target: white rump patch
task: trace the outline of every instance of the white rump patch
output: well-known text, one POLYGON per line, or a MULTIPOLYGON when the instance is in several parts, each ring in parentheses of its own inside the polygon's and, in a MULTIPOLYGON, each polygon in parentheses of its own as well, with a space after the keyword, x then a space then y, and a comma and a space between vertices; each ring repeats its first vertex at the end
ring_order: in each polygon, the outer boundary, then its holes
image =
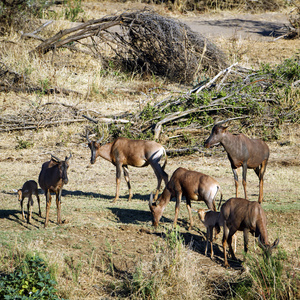
POLYGON ((154 153, 153 153, 152 157, 151 157, 153 161, 157 160, 161 160, 159 159, 163 156, 164 152, 164 148, 162 148, 158 150, 154 153))

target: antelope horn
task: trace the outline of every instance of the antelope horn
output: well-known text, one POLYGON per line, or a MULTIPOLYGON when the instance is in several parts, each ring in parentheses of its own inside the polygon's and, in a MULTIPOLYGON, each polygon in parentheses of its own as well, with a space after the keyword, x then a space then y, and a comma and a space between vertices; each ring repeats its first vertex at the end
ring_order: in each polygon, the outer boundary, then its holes
POLYGON ((89 134, 87 127, 86 129, 86 138, 89 144, 90 142, 91 144, 91 140, 89 139, 88 132, 89 134))
POLYGON ((57 162, 60 162, 61 160, 53 155, 51 153, 51 159, 57 162))
POLYGON ((274 242, 272 246, 271 245, 271 249, 272 249, 278 246, 279 242, 279 238, 277 238, 274 242))
POLYGON ((266 246, 262 243, 260 234, 258 237, 258 243, 260 247, 264 250, 266 250, 266 246))
POLYGON ((72 154, 71 151, 69 157, 66 156, 65 159, 66 163, 72 156, 72 154))
POLYGON ((151 192, 150 197, 149 203, 149 207, 152 207, 153 205, 153 192, 151 192))
POLYGON ((104 133, 103 133, 101 138, 97 140, 97 143, 101 144, 99 143, 103 140, 104 136, 104 133))

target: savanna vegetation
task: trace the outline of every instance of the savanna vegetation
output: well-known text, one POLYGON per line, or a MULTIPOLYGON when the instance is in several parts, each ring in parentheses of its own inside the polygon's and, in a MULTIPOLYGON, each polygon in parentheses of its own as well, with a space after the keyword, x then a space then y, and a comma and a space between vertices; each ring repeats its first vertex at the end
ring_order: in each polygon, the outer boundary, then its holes
MULTIPOLYGON (((300 299, 299 245, 299 157, 300 61, 298 28, 299 4, 295 1, 119 1, 40 1, 4 0, 0 5, 0 212, 0 299, 300 299), (99 158, 94 166, 89 165, 90 153, 86 146, 85 132, 88 127, 93 139, 103 136, 107 142, 121 135, 135 139, 156 139, 165 146, 169 155, 166 171, 170 175, 179 166, 200 171, 216 178, 221 185, 225 200, 235 195, 231 169, 225 153, 222 148, 204 149, 203 144, 215 121, 228 120, 229 130, 264 139, 270 147, 271 154, 265 177, 263 208, 267 213, 269 240, 280 238, 280 244, 271 257, 266 258, 254 240, 244 262, 242 234, 238 235, 237 261, 230 261, 230 269, 224 269, 220 236, 215 242, 215 259, 205 257, 205 228, 198 220, 194 228, 188 232, 188 215, 182 202, 177 228, 172 228, 174 201, 169 204, 158 228, 153 229, 148 204, 149 195, 156 185, 156 179, 151 168, 131 168, 130 173, 134 195, 132 202, 127 202, 127 186, 122 178, 121 199, 115 204, 110 203, 115 193, 115 169, 112 164, 99 158), (232 14, 265 13, 286 12, 290 26, 282 37, 271 42, 234 36, 208 39, 203 35, 196 37, 178 20, 196 15, 200 18, 208 14, 221 19, 232 14), (23 222, 19 203, 13 190, 21 187, 26 180, 37 179, 43 162, 49 160, 51 154, 61 158, 70 153, 69 183, 64 187, 62 202, 63 226, 56 225, 56 206, 52 203, 49 226, 44 230, 45 209, 39 217, 35 200, 32 223, 23 222), (170 51, 181 59, 191 58, 189 66, 195 66, 193 76, 185 77, 188 69, 183 65, 174 71, 175 58, 169 59, 170 51), (176 36, 179 45, 175 46, 167 33, 161 41, 162 32, 173 32, 174 28, 185 28, 190 40, 176 36), (207 48, 223 60, 212 70, 208 68, 203 57, 210 59, 207 48), (92 20, 100 20, 96 28, 109 24, 104 35, 90 31, 85 25, 92 20), (138 28, 154 29, 154 22, 162 31, 158 34, 152 33, 151 45, 143 48, 148 33, 138 28), (69 34, 54 38, 70 29, 81 25, 82 31, 74 31, 76 40, 62 42, 69 34), (35 51, 45 42, 51 46, 45 53, 35 51), (153 51, 156 46, 162 48, 157 61, 153 51), (138 21, 140 26, 131 32, 130 25, 138 21), (110 31, 114 27, 111 22, 118 22, 118 32, 110 31), (79 36, 83 33, 89 34, 88 38, 79 36)), ((257 176, 249 170, 247 180, 250 201, 257 201, 258 191, 257 176)), ((204 207, 203 203, 193 202, 193 208, 204 207)), ((44 207, 44 195, 40 195, 44 207)))

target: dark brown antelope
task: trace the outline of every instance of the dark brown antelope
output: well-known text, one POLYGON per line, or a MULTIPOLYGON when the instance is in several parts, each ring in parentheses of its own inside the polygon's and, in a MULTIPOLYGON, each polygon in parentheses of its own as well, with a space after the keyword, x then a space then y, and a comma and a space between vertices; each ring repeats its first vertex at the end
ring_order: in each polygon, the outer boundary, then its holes
POLYGON ((204 144, 206 148, 208 148, 219 143, 224 147, 226 151, 231 164, 231 166, 234 176, 236 191, 236 197, 238 197, 238 179, 237 168, 242 167, 243 171, 243 179, 242 183, 243 185, 245 198, 247 199, 246 180, 247 168, 254 170, 259 179, 259 195, 258 202, 261 203, 263 199, 263 179, 269 156, 269 147, 265 142, 259 139, 250 139, 243 134, 234 135, 228 132, 226 127, 222 126, 223 122, 220 122, 213 127, 211 134, 204 144))
POLYGON ((168 180, 168 174, 164 171, 167 161, 166 151, 163 146, 154 141, 138 140, 133 140, 122 137, 117 138, 115 141, 102 145, 99 143, 102 141, 103 137, 97 141, 92 141, 89 139, 88 132, 86 132, 86 136, 91 153, 91 164, 95 163, 97 157, 100 156, 116 166, 116 192, 114 200, 111 202, 116 202, 119 198, 119 192, 122 169, 123 169, 125 180, 126 180, 129 192, 129 196, 128 201, 130 201, 133 195, 131 189, 128 166, 140 167, 144 167, 151 165, 152 169, 153 169, 158 181, 156 194, 155 195, 155 199, 157 199, 162 180, 167 184, 168 180), (162 167, 159 163, 163 155, 166 157, 162 167))
POLYGON ((57 218, 57 223, 62 225, 61 216, 61 197, 63 185, 68 183, 68 179, 67 172, 69 165, 68 161, 72 157, 71 153, 69 157, 66 156, 64 161, 61 160, 52 155, 51 156, 51 160, 44 163, 42 167, 41 171, 39 175, 39 183, 40 187, 44 190, 46 198, 46 214, 44 227, 48 226, 49 217, 49 213, 51 205, 51 192, 56 194, 57 218))
POLYGON ((234 260, 236 259, 232 246, 232 236, 238 231, 243 231, 244 239, 244 251, 248 252, 248 246, 249 232, 255 235, 258 239, 260 247, 263 249, 265 254, 270 255, 272 250, 278 245, 279 241, 277 238, 271 246, 268 240, 267 226, 267 222, 265 213, 261 206, 258 202, 252 202, 242 198, 231 198, 224 203, 221 208, 219 221, 223 228, 223 237, 222 241, 224 254, 224 266, 229 267, 227 259, 226 245, 228 242, 229 252, 234 260))
POLYGON ((14 190, 18 195, 18 199, 20 202, 22 214, 22 218, 24 221, 25 217, 23 205, 23 204, 25 197, 28 197, 27 210, 27 223, 31 223, 32 214, 33 200, 32 196, 33 194, 36 196, 39 208, 39 216, 41 217, 40 199, 38 193, 38 187, 36 181, 32 180, 30 180, 25 182, 22 188, 18 190, 14 190))
MULTIPOLYGON (((180 204, 183 195, 186 199, 186 203, 189 215, 190 223, 189 230, 193 225, 193 221, 191 211, 191 200, 200 201, 204 201, 209 209, 216 211, 215 200, 218 190, 220 190, 220 186, 216 180, 209 176, 202 173, 185 169, 180 167, 181 168, 176 169, 157 202, 153 203, 153 196, 150 197, 149 205, 153 218, 153 226, 158 226, 159 220, 161 219, 164 210, 171 199, 171 198, 176 197, 175 215, 174 222, 174 227, 176 226, 177 222, 180 204)), ((221 192, 220 204, 222 199, 222 194, 221 192)))

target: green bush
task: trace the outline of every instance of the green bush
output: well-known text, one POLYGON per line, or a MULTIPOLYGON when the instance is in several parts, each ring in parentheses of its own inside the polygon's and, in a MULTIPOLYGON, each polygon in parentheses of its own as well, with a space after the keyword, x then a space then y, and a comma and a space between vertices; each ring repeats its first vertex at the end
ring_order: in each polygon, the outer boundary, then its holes
POLYGON ((53 300, 60 299, 56 294, 57 290, 54 288, 57 283, 51 274, 47 270, 47 265, 44 260, 37 255, 27 255, 21 265, 17 267, 13 273, 6 275, 0 275, 0 299, 10 300, 15 299, 19 299, 24 300, 28 299, 49 300, 53 300))
POLYGON ((32 142, 21 139, 20 139, 17 137, 16 136, 17 144, 15 148, 16 150, 27 149, 33 146, 34 144, 32 142))

